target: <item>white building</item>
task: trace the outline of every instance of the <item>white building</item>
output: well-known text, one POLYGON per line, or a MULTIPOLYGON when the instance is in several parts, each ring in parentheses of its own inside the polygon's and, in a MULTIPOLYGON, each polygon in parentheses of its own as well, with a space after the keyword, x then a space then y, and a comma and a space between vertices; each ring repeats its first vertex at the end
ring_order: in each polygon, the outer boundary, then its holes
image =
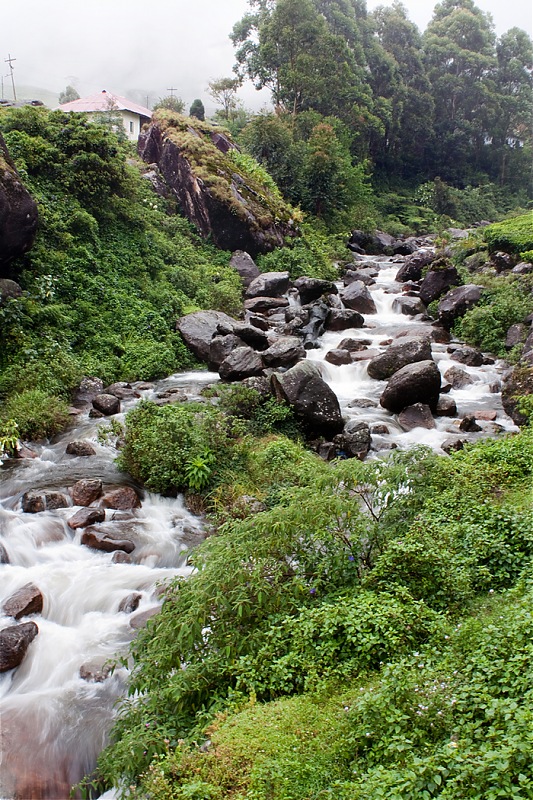
POLYGON ((58 106, 59 110, 67 112, 85 113, 90 117, 100 113, 110 112, 121 117, 125 132, 128 139, 136 142, 143 125, 150 121, 152 114, 150 110, 123 97, 104 90, 88 97, 78 99, 58 106))

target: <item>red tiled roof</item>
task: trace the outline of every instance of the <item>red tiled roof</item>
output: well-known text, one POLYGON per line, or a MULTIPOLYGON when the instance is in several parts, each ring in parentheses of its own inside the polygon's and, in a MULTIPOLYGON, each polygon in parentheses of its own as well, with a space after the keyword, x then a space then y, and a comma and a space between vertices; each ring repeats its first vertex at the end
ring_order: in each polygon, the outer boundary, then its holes
POLYGON ((150 110, 123 97, 104 90, 102 92, 96 93, 87 97, 78 99, 58 106, 60 110, 68 112, 96 112, 109 110, 111 104, 114 109, 121 111, 129 111, 151 119, 152 113, 150 110))

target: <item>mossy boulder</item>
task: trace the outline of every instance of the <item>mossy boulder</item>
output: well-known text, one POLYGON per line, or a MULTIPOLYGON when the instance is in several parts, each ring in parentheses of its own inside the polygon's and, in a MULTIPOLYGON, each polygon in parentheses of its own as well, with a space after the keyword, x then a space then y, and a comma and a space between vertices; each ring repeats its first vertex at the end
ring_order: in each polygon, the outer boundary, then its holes
POLYGON ((169 111, 160 111, 154 116, 152 124, 140 135, 138 148, 141 156, 147 163, 156 163, 182 211, 195 226, 204 238, 211 238, 219 248, 233 251, 244 250, 254 257, 284 244, 287 238, 297 236, 297 212, 284 201, 273 181, 253 159, 240 153, 225 131, 198 120, 185 117, 169 111))

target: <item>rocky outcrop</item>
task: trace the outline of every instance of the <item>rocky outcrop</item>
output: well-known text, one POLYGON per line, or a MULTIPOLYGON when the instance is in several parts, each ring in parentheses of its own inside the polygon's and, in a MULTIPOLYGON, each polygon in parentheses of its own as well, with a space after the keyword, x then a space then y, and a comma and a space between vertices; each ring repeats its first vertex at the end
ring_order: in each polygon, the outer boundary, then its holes
POLYGON ((303 423, 307 431, 311 435, 328 437, 340 433, 344 425, 338 400, 334 393, 321 377, 319 367, 307 361, 302 361, 286 372, 273 374, 271 380, 273 389, 278 400, 282 400, 288 403, 293 409, 296 415, 303 423))
POLYGON ((4 672, 12 669, 18 666, 22 661, 26 653, 29 646, 38 633, 38 627, 33 621, 28 622, 6 628, 0 631, 0 672, 4 672))
POLYGON ((408 406, 418 403, 427 404, 432 410, 437 408, 441 383, 441 375, 435 362, 427 360, 407 365, 395 373, 391 378, 380 399, 380 404, 388 410, 394 413, 398 413, 408 406))
POLYGON ((33 243, 37 229, 38 215, 36 203, 21 182, 19 176, 9 155, 3 138, 0 133, 0 278, 8 278, 17 277, 11 273, 10 265, 14 258, 22 255, 30 249, 33 243))
POLYGON ((187 118, 161 111, 146 130, 139 136, 138 150, 143 160, 151 164, 155 162, 183 212, 204 238, 210 238, 221 249, 233 251, 239 250, 247 252, 253 257, 260 253, 265 253, 285 243, 285 238, 296 235, 296 228, 292 218, 292 210, 284 201, 256 176, 247 172, 231 154, 237 148, 230 140, 207 123, 198 121, 193 127, 187 118))

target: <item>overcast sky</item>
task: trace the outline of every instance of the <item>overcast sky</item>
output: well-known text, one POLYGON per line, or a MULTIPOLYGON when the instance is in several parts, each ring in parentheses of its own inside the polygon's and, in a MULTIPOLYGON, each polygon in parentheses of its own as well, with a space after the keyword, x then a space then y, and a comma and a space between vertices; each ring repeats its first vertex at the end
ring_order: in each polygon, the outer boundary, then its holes
MULTIPOLYGON (((4 93, 8 99, 12 97, 8 66, 2 62, 9 54, 16 59, 14 63, 16 85, 28 85, 58 92, 72 82, 82 96, 104 89, 122 94, 137 90, 137 101, 149 93, 152 100, 167 95, 170 87, 189 104, 196 97, 202 98, 207 107, 210 103, 206 90, 208 80, 231 74, 235 53, 228 36, 234 24, 248 9, 247 0, 74 0, 0 0, 0 66, 4 67, 4 93)), ((525 29, 532 36, 532 0, 477 0, 477 6, 492 14, 498 35, 515 26, 525 29)), ((431 18, 434 4, 431 0, 403 0, 411 19, 423 30, 431 18)), ((261 97, 251 86, 240 91, 246 107, 259 108, 268 100, 268 95, 261 97)), ((382 0, 366 0, 369 10, 387 3, 382 0)))

